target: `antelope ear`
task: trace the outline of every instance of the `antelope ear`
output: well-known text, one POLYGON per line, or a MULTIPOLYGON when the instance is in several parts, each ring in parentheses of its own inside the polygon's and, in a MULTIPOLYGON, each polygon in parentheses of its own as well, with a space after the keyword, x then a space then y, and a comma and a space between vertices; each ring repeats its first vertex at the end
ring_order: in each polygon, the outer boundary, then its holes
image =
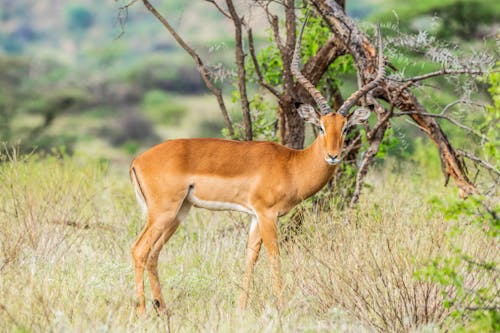
POLYGON ((318 115, 315 110, 311 105, 307 104, 301 104, 297 109, 298 112, 301 117, 306 121, 318 127, 320 127, 320 120, 318 115))
POLYGON ((369 117, 371 111, 365 108, 358 108, 351 114, 348 121, 348 125, 351 126, 357 125, 366 122, 369 117))

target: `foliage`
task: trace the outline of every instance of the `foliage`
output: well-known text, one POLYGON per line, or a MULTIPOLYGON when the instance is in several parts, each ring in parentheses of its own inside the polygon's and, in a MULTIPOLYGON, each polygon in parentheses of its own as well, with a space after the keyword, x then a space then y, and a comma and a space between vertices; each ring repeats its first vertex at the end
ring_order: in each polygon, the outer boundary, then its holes
MULTIPOLYGON (((498 248, 500 241, 500 203, 495 195, 497 189, 493 189, 493 197, 479 196, 473 196, 465 200, 446 200, 435 198, 434 202, 443 212, 445 218, 453 223, 453 228, 446 236, 447 244, 453 251, 453 255, 445 257, 437 257, 417 275, 422 279, 427 279, 441 284, 446 307, 452 310, 450 317, 454 320, 457 331, 470 332, 498 332, 500 328, 499 290, 497 283, 500 276, 498 257, 489 258, 487 254, 471 252, 468 248, 455 242, 457 236, 469 231, 479 232, 492 244, 498 248)), ((491 140, 485 146, 484 155, 498 163, 497 151, 499 139, 498 126, 500 94, 498 73, 492 73, 489 78, 491 85, 489 90, 492 96, 493 104, 487 107, 488 112, 486 118, 488 131, 486 132, 491 140)))
POLYGON ((182 62, 171 61, 166 63, 163 55, 160 57, 154 56, 147 57, 139 63, 133 66, 125 71, 124 79, 133 83, 139 88, 144 90, 155 89, 162 89, 171 93, 186 94, 200 94, 206 91, 204 84, 201 79, 199 73, 192 67, 182 62))
POLYGON ((471 332, 497 332, 500 328, 500 314, 497 282, 499 278, 498 257, 492 257, 486 252, 471 252, 469 247, 456 243, 457 236, 467 232, 480 232, 488 242, 498 248, 500 232, 500 205, 493 200, 493 207, 489 207, 490 200, 483 197, 472 197, 465 201, 451 200, 447 202, 439 199, 433 200, 442 210, 446 219, 453 221, 453 227, 446 236, 446 245, 453 251, 451 256, 440 257, 434 258, 427 267, 417 274, 420 279, 433 281, 441 286, 445 307, 451 310, 450 319, 458 331, 471 332))
POLYGON ((500 12, 500 9, 495 0, 427 0, 414 3, 403 3, 399 1, 394 1, 384 4, 388 10, 384 13, 376 13, 375 17, 383 21, 389 21, 396 15, 398 19, 398 23, 403 30, 416 32, 420 30, 428 30, 429 26, 433 26, 434 32, 441 38, 449 39, 452 38, 461 38, 467 40, 485 36, 494 29, 494 25, 500 12), (397 10, 389 10, 395 8, 397 10))
POLYGON ((499 152, 500 144, 500 60, 496 65, 495 69, 491 72, 488 79, 490 86, 489 90, 492 100, 492 104, 486 106, 487 112, 483 122, 480 127, 480 129, 490 140, 484 144, 483 153, 497 168, 500 168, 500 150, 499 152))
MULTIPOLYGON (((249 103, 251 114, 253 134, 255 140, 278 141, 277 133, 277 125, 275 117, 276 116, 275 107, 262 95, 257 92, 252 97, 252 99, 249 103)), ((233 118, 233 122, 235 123, 235 129, 234 138, 243 140, 244 136, 244 128, 241 119, 237 118, 233 118)), ((240 96, 238 88, 232 91, 232 102, 235 103, 239 102, 240 96)), ((229 137, 228 129, 224 127, 221 131, 222 137, 229 137)))

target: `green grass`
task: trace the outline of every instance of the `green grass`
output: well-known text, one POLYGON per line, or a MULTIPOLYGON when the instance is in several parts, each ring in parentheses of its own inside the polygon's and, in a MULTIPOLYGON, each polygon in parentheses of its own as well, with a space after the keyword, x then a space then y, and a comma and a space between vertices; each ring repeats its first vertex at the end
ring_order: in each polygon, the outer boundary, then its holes
MULTIPOLYGON (((349 215, 350 224, 344 224, 347 212, 315 209, 305 205, 300 209, 304 222, 300 235, 287 242, 281 241, 284 307, 278 312, 274 306, 268 262, 264 250, 258 263, 247 312, 242 313, 235 310, 243 272, 243 262, 249 217, 235 213, 215 213, 194 209, 161 253, 159 269, 164 295, 170 310, 169 316, 157 317, 152 308, 149 286, 146 282, 148 308, 146 318, 136 318, 132 263, 129 249, 143 225, 128 179, 126 163, 110 166, 105 162, 84 156, 67 157, 62 154, 45 157, 4 154, 0 166, 0 318, 0 332, 71 331, 75 332, 122 331, 245 332, 304 331, 308 332, 433 331, 442 324, 447 328, 453 327, 453 321, 445 321, 450 310, 443 308, 441 291, 437 285, 415 280, 414 273, 434 257, 452 255, 453 251, 444 236, 451 227, 431 202, 437 196, 442 198, 456 195, 456 189, 442 187, 442 183, 421 170, 420 179, 409 172, 417 166, 408 166, 403 173, 394 172, 390 163, 382 170, 372 172, 358 208, 349 215)), ((454 237, 453 242, 481 258, 498 262, 497 244, 487 241, 473 224, 464 224, 462 233, 454 237)), ((286 217, 280 226, 282 233, 288 223, 286 217)))

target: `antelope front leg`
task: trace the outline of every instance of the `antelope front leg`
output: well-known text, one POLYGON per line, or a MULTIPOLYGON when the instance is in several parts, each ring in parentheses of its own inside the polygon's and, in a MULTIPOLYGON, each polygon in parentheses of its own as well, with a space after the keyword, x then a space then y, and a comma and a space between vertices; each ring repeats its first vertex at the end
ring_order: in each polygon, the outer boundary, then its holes
POLYGON ((249 234, 246 252, 245 265, 245 274, 243 280, 243 289, 240 295, 238 309, 245 310, 248 298, 250 286, 252 281, 254 266, 258 258, 262 243, 262 239, 258 225, 257 217, 253 217, 252 222, 250 229, 249 234))
POLYGON ((268 253, 273 279, 274 294, 276 299, 276 304, 280 309, 281 305, 281 291, 282 287, 280 269, 280 263, 279 250, 277 236, 277 217, 269 218, 270 217, 259 216, 259 228, 264 245, 268 253))

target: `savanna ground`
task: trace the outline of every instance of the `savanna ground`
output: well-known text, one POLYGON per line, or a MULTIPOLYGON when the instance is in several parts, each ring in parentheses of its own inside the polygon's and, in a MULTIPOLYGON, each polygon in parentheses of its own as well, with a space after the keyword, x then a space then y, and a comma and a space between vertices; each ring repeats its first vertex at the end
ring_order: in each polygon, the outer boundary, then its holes
MULTIPOLYGON (((456 197, 456 189, 443 187, 441 176, 433 173, 429 167, 418 163, 400 165, 388 162, 372 172, 358 208, 349 215, 350 224, 345 224, 346 212, 315 207, 308 201, 298 208, 302 212, 303 226, 297 235, 289 236, 290 219, 282 218, 280 223, 284 306, 279 312, 274 305, 265 249, 258 263, 248 309, 244 314, 236 309, 241 280, 249 217, 235 213, 216 213, 194 209, 162 251, 159 268, 164 294, 170 310, 169 316, 157 317, 154 312, 147 282, 148 309, 146 318, 136 318, 130 246, 142 228, 143 223, 127 175, 127 166, 110 166, 105 162, 78 155, 70 157, 57 153, 42 158, 36 155, 3 154, 0 166, 0 226, 0 332, 63 332, 134 331, 209 332, 340 331, 345 332, 402 331, 432 332, 454 328, 457 323, 443 303, 443 286, 416 278, 433 258, 453 256, 456 246, 483 260, 499 263, 498 243, 484 235, 479 226, 466 219, 459 222, 446 221, 435 200, 456 197)), ((464 273, 466 285, 477 286, 495 283, 485 276, 464 273)))

